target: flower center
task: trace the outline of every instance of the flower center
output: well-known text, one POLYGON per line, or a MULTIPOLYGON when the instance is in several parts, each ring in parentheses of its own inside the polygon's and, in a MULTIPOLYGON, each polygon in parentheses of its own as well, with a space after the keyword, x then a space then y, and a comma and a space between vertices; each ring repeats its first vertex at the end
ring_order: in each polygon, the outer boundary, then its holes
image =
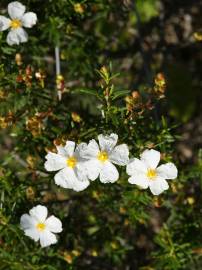
POLYGON ((36 228, 40 231, 44 231, 46 227, 47 226, 43 223, 38 223, 36 226, 36 228))
POLYGON ((20 20, 16 19, 15 19, 11 21, 10 26, 11 28, 16 29, 22 26, 22 24, 20 20))
POLYGON ((76 166, 77 160, 73 155, 72 157, 68 158, 67 161, 67 165, 68 167, 73 168, 76 166))
POLYGON ((108 153, 106 151, 102 151, 98 154, 97 158, 98 160, 104 163, 107 159, 108 161, 108 153))
POLYGON ((154 180, 155 179, 157 175, 156 170, 152 169, 148 169, 147 172, 147 176, 150 180, 154 180))

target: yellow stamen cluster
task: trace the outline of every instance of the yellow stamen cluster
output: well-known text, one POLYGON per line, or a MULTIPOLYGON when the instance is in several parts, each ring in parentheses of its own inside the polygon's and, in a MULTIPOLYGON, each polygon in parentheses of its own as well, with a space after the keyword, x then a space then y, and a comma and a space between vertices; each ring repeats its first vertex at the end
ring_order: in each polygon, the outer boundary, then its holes
POLYGON ((99 161, 103 162, 103 163, 108 160, 108 153, 105 151, 101 151, 98 155, 97 157, 99 161))
POLYGON ((156 170, 152 169, 148 169, 147 172, 147 176, 150 180, 154 180, 155 179, 157 175, 156 170))
POLYGON ((15 19, 11 21, 10 26, 12 29, 16 29, 22 26, 22 22, 20 20, 16 19, 15 19))
POLYGON ((46 227, 47 226, 43 223, 38 223, 36 226, 37 230, 42 231, 44 231, 46 227))
POLYGON ((67 161, 67 165, 68 167, 73 168, 76 166, 77 160, 73 155, 72 157, 68 158, 67 161))

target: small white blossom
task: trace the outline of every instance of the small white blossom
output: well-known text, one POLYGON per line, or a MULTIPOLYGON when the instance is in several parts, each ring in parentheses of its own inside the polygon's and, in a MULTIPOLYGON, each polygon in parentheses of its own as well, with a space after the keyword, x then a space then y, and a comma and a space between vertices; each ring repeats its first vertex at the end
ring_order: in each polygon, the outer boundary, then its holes
POLYGON ((83 144, 78 145, 75 150, 75 143, 71 141, 67 141, 65 146, 57 146, 57 154, 55 153, 49 152, 46 156, 47 161, 46 161, 44 166, 47 171, 60 171, 54 176, 55 182, 56 184, 64 188, 67 188, 72 189, 76 191, 81 191, 87 188, 89 184, 89 182, 86 174, 85 163, 83 159, 81 158, 80 153, 80 149, 83 144))
POLYGON ((47 218, 48 212, 46 207, 41 205, 37 205, 37 206, 32 208, 29 212, 29 214, 24 214, 21 216, 20 223, 21 228, 24 230, 25 235, 31 237, 35 242, 39 240, 42 247, 46 247, 57 242, 57 239, 55 233, 60 233, 62 230, 62 224, 60 220, 54 216, 52 214, 51 216, 47 218))
POLYGON ((86 167, 89 179, 94 180, 99 177, 99 178, 102 183, 106 183, 110 182, 113 183, 118 180, 119 176, 119 172, 113 164, 118 164, 116 165, 124 166, 128 163, 129 159, 129 151, 127 145, 123 144, 116 146, 118 138, 118 135, 114 134, 107 136, 101 134, 98 136, 99 146, 94 139, 90 141, 88 145, 83 144, 83 148, 80 152, 82 157, 86 159, 86 167))
POLYGON ((23 28, 23 27, 30 28, 34 26, 36 24, 37 20, 37 16, 34 12, 29 12, 25 13, 25 11, 26 7, 19 2, 15 1, 8 4, 8 13, 11 19, 5 17, 0 15, 0 31, 6 31, 4 30, 10 29, 10 30, 7 36, 7 43, 10 45, 18 44, 20 43, 27 42, 28 38, 28 36, 26 32, 23 28))
POLYGON ((141 156, 140 160, 136 158, 131 159, 129 163, 126 168, 127 174, 131 176, 128 180, 130 184, 135 184, 139 186, 144 189, 146 189, 149 187, 153 195, 158 195, 169 188, 168 184, 166 180, 167 179, 174 179, 176 178, 178 173, 177 170, 176 166, 172 163, 167 163, 158 167, 157 167, 159 163, 160 159, 160 152, 150 149, 152 150, 145 150, 141 155, 141 156))

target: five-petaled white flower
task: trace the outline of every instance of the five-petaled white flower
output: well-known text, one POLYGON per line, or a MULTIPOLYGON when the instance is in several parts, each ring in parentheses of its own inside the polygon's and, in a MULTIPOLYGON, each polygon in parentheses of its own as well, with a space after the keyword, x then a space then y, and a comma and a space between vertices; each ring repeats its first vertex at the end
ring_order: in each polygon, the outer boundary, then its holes
POLYGON ((8 13, 11 18, 12 19, 9 19, 4 16, 0 16, 0 31, 2 31, 6 30, 10 28, 10 30, 7 36, 7 43, 10 45, 18 44, 20 43, 27 42, 28 38, 28 36, 26 32, 23 28, 24 27, 30 28, 34 26, 35 25, 37 21, 37 17, 35 13, 31 12, 29 12, 25 13, 25 11, 26 7, 19 2, 15 1, 8 4, 8 13))
POLYGON ((85 164, 84 160, 81 158, 80 153, 80 149, 82 145, 82 144, 78 145, 75 150, 75 143, 71 141, 67 141, 65 146, 57 146, 57 154, 55 153, 49 152, 46 156, 47 161, 45 163, 45 169, 48 171, 60 171, 54 176, 55 182, 56 184, 64 188, 67 188, 72 189, 76 191, 81 191, 88 187, 89 183, 86 173, 85 164))
POLYGON ((121 166, 125 166, 129 160, 129 151, 127 145, 123 144, 116 146, 118 138, 118 135, 114 134, 107 136, 101 134, 98 136, 99 146, 94 139, 89 141, 89 145, 83 144, 81 148, 82 148, 80 152, 82 157, 87 160, 85 164, 86 164, 86 168, 88 176, 90 180, 95 180, 99 176, 101 183, 106 183, 110 182, 113 183, 118 180, 119 176, 119 172, 113 164, 113 163, 121 166))
POLYGON ((34 240, 35 242, 39 240, 42 247, 46 247, 52 244, 55 244, 57 241, 56 235, 53 233, 60 233, 62 230, 62 224, 60 220, 54 216, 52 214, 51 216, 47 218, 48 212, 46 207, 41 205, 37 205, 37 206, 32 208, 29 212, 29 214, 23 214, 21 217, 20 223, 21 227, 24 231, 25 235, 28 236, 34 240))
POLYGON ((128 179, 129 183, 138 185, 139 186, 144 189, 146 189, 149 187, 153 195, 158 195, 169 188, 168 184, 166 180, 167 179, 175 179, 177 176, 177 170, 176 166, 172 163, 167 163, 158 167, 157 166, 160 160, 160 152, 150 149, 152 150, 145 150, 141 155, 141 156, 140 160, 136 158, 131 159, 126 169, 127 172, 131 177, 128 179))

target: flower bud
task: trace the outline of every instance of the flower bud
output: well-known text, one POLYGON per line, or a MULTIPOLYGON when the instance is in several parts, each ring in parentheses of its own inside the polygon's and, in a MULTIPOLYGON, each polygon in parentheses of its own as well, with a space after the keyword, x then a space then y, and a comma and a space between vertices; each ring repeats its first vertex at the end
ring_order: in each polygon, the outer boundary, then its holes
POLYGON ((82 5, 83 4, 78 3, 74 4, 74 10, 76 13, 83 14, 85 10, 84 11, 84 6, 82 5))

